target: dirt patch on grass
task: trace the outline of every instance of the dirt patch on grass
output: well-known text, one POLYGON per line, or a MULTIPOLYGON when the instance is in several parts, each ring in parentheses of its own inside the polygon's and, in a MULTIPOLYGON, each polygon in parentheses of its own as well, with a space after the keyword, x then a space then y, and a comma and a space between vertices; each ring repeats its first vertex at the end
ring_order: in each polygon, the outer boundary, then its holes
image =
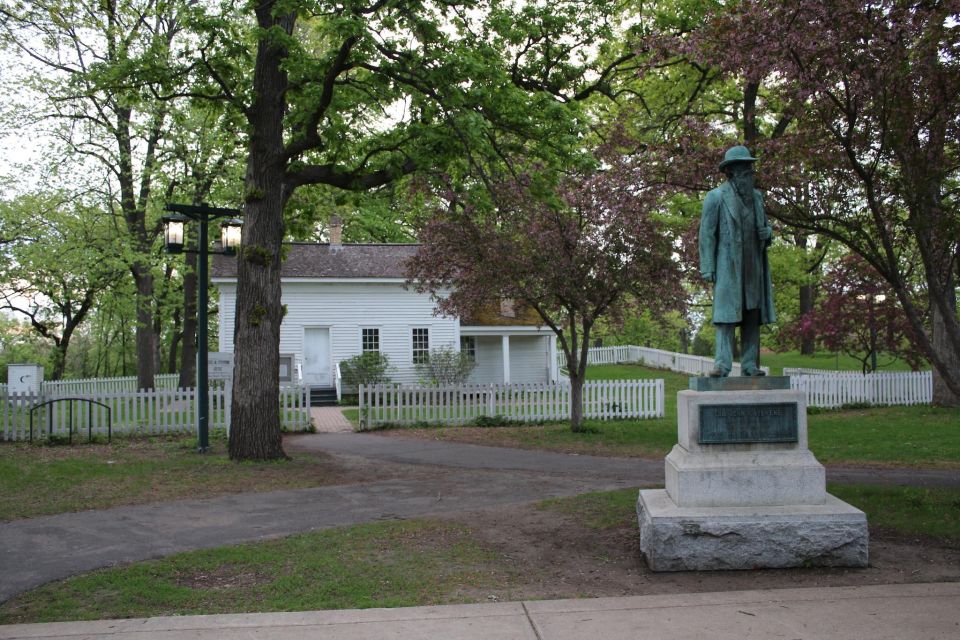
POLYGON ((543 599, 721 591, 732 590, 927 582, 960 581, 960 549, 946 546, 935 540, 897 536, 881 530, 871 530, 870 566, 863 569, 823 568, 772 570, 655 573, 649 570, 640 554, 638 529, 635 521, 601 529, 584 526, 574 515, 528 506, 519 506, 452 515, 451 520, 467 525, 484 546, 494 551, 499 560, 490 570, 505 578, 498 588, 467 591, 462 594, 466 599, 487 600, 543 599))
MULTIPOLYGON (((596 441, 557 441, 548 435, 547 430, 552 425, 527 425, 518 427, 513 426, 493 427, 450 427, 385 429, 376 433, 383 436, 422 440, 443 441, 492 446, 610 457, 662 458, 669 451, 634 443, 630 444, 612 444, 596 441)), ((568 425, 563 425, 559 428, 569 429, 568 425)))
POLYGON ((193 589, 221 591, 231 589, 249 589, 261 585, 269 584, 275 580, 275 576, 267 573, 253 570, 241 570, 228 566, 222 566, 210 571, 180 572, 174 579, 174 583, 180 586, 193 589))

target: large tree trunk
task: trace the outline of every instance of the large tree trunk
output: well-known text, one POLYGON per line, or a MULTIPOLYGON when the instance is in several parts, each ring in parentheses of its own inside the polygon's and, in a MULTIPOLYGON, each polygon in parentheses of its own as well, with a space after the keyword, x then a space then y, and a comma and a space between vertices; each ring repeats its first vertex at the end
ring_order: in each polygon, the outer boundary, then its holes
MULTIPOLYGON (((284 156, 283 123, 287 78, 282 66, 287 53, 280 38, 264 35, 259 41, 254 77, 254 103, 247 112, 250 131, 250 149, 247 164, 243 238, 238 258, 238 280, 234 340, 235 365, 229 445, 230 457, 236 460, 285 458, 281 437, 279 407, 279 340, 281 319, 280 251, 283 232, 283 208, 289 194, 285 184, 286 160, 284 156)), ((296 16, 291 14, 277 18, 273 17, 274 3, 265 1, 256 8, 259 26, 266 30, 279 25, 289 34, 292 30, 296 16)))
POLYGON ((180 344, 183 337, 182 329, 181 308, 176 308, 173 313, 171 321, 173 328, 171 339, 167 354, 167 364, 166 369, 167 373, 175 373, 179 370, 177 364, 180 344))
POLYGON ((51 381, 62 380, 65 369, 68 345, 70 344, 61 339, 54 345, 52 361, 53 367, 50 376, 51 381))
POLYGON ((189 252, 186 256, 185 273, 183 283, 183 317, 182 346, 179 383, 180 388, 186 388, 195 386, 196 376, 196 360, 198 347, 196 343, 197 331, 197 279, 196 275, 197 263, 197 255, 189 252))
MULTIPOLYGON (((932 340, 934 348, 944 361, 947 369, 952 372, 952 380, 960 380, 960 358, 949 337, 947 323, 938 306, 934 304, 932 308, 932 340)), ((960 396, 952 391, 940 371, 934 366, 933 371, 933 404, 943 406, 960 406, 960 396)), ((954 284, 951 278, 946 289, 947 307, 955 309, 957 303, 954 284)))
POLYGON ((136 338, 137 364, 137 389, 153 389, 156 370, 156 337, 153 325, 153 303, 154 281, 149 265, 135 263, 132 268, 137 290, 137 315, 136 338))
POLYGON ((234 371, 229 449, 231 459, 238 460, 261 460, 283 458, 285 454, 282 447, 279 410, 279 340, 281 319, 280 246, 282 235, 282 175, 252 154, 248 166, 247 184, 259 184, 265 188, 266 197, 245 207, 242 251, 238 261, 238 282, 234 338, 234 371))

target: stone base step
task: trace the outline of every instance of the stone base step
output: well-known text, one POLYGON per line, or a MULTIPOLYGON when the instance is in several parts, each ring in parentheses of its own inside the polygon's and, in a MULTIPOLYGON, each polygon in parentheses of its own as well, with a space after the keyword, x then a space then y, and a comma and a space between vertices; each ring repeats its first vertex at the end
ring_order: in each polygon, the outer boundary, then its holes
POLYGON ((799 567, 804 566, 866 567, 868 563, 868 533, 866 516, 863 512, 829 494, 824 505, 797 505, 758 507, 677 507, 665 490, 640 490, 637 504, 641 551, 653 571, 716 570, 799 567))

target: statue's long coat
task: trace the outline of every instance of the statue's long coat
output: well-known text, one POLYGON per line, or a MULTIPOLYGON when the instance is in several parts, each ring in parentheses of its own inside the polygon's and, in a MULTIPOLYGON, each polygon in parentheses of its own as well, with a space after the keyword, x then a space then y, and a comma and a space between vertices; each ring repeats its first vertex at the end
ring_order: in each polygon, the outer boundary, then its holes
MULTIPOLYGON (((743 259, 741 226, 737 210, 737 195, 731 183, 727 182, 707 193, 703 206, 699 234, 700 273, 715 273, 713 313, 713 323, 739 323, 742 319, 742 297, 743 259)), ((772 291, 772 284, 767 253, 770 240, 766 240, 762 249, 762 299, 760 305, 761 325, 776 322, 772 291)), ((754 211, 757 229, 768 226, 761 193, 754 189, 754 211)))

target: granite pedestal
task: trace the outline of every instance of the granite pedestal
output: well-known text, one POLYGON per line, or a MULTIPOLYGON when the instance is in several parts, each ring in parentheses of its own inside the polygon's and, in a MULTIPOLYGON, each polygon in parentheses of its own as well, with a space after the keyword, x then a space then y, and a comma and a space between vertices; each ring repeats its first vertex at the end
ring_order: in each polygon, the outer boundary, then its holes
POLYGON ((866 566, 868 559, 868 534, 865 514, 825 492, 825 470, 808 449, 805 397, 802 392, 789 389, 789 378, 691 378, 691 389, 678 393, 678 442, 665 461, 666 489, 640 491, 637 507, 643 555, 653 571, 772 568, 800 566, 866 566))

